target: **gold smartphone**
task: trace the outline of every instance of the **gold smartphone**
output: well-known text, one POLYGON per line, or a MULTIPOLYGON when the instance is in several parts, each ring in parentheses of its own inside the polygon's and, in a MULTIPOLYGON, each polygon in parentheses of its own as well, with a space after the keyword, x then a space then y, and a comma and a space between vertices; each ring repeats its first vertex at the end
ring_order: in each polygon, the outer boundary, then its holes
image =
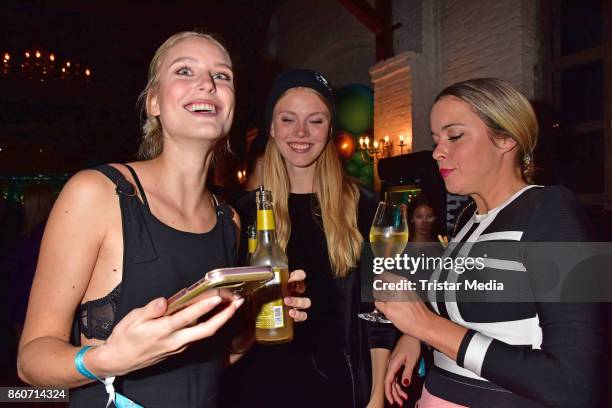
POLYGON ((241 297, 248 296, 274 278, 274 273, 272 268, 268 266, 248 266, 244 267, 221 268, 213 270, 207 273, 204 278, 196 282, 189 287, 183 289, 167 299, 167 303, 168 307, 165 315, 169 315, 190 305, 201 299, 200 295, 210 289, 216 288, 228 290, 241 297))

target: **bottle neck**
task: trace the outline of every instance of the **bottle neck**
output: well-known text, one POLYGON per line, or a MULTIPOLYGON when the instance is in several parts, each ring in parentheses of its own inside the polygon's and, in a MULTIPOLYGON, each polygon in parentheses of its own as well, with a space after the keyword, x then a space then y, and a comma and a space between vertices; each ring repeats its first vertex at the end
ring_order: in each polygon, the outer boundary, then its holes
POLYGON ((276 241, 275 222, 274 213, 270 204, 266 203, 262 203, 258 206, 257 215, 257 241, 258 245, 269 245, 276 241))
POLYGON ((257 233, 257 246, 270 246, 276 243, 276 234, 274 230, 258 230, 257 233))
POLYGON ((248 240, 248 253, 250 254, 254 253, 255 250, 257 245, 257 237, 255 236, 253 237, 249 237, 248 240))

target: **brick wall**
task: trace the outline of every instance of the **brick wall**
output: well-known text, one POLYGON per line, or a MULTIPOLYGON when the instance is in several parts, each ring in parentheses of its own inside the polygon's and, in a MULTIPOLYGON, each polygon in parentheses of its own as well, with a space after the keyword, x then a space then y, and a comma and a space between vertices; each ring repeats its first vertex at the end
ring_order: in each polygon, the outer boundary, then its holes
MULTIPOLYGON (((429 125, 429 112, 435 96, 442 88, 455 82, 475 77, 491 76, 505 79, 516 85, 530 98, 534 97, 538 88, 535 70, 538 63, 539 47, 537 16, 539 2, 534 0, 393 0, 393 21, 403 25, 393 33, 396 54, 405 56, 411 77, 410 89, 406 90, 403 101, 411 101, 411 125, 413 134, 412 149, 416 151, 432 149, 429 125)), ((388 127, 377 123, 383 109, 375 107, 375 128, 388 127)), ((385 64, 384 60, 372 68, 380 69, 385 64)), ((386 96, 378 95, 376 101, 386 101, 386 96)), ((383 121, 390 120, 387 114, 383 121)), ((387 90, 390 95, 395 93, 387 90)))
POLYGON ((273 29, 267 43, 269 53, 274 60, 278 61, 283 69, 292 68, 307 68, 321 71, 336 88, 352 83, 359 83, 370 85, 368 70, 375 62, 375 36, 336 0, 286 0, 276 13, 272 23, 273 29))
POLYGON ((441 2, 440 21, 441 85, 446 86, 455 82, 475 77, 497 77, 508 81, 516 85, 531 99, 534 95, 534 68, 537 62, 538 46, 536 39, 536 14, 537 0, 447 0, 441 2))
POLYGON ((399 140, 402 133, 407 146, 403 149, 404 154, 410 151, 412 143, 412 81, 409 61, 410 53, 403 53, 374 65, 370 70, 374 91, 374 140, 381 140, 387 135, 393 146, 392 155, 400 154, 399 140))

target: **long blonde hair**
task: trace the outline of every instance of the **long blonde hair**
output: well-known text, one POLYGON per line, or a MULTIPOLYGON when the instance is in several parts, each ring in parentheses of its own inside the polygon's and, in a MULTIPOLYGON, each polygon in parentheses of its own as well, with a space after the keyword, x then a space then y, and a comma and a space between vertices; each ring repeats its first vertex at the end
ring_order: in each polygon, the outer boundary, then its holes
MULTIPOLYGON (((345 174, 334 143, 329 139, 323 151, 317 160, 315 167, 314 185, 322 216, 324 233, 326 237, 329 260, 335 277, 346 277, 350 272, 351 268, 355 267, 359 259, 363 240, 357 225, 357 215, 360 193, 358 187, 345 174)), ((274 140, 269 138, 264 156, 263 175, 263 180, 266 190, 271 190, 273 197, 273 207, 275 215, 277 239, 282 248, 285 250, 291 234, 291 225, 288 208, 288 200, 290 189, 290 180, 286 169, 284 160, 278 149, 274 140)), ((328 103, 316 91, 309 89, 319 96, 323 102, 328 103)))
POLYGON ((538 125, 535 113, 528 99, 510 83, 496 78, 477 78, 456 83, 446 88, 436 97, 435 102, 445 96, 453 96, 467 103, 487 126, 493 139, 508 137, 516 141, 518 148, 516 166, 520 168, 523 180, 532 184, 535 168, 533 153, 538 139, 538 125))
MULTIPOLYGON (((142 128, 143 134, 138 150, 138 158, 144 160, 149 160, 155 158, 160 155, 163 149, 163 136, 161 123, 158 117, 151 114, 148 110, 148 101, 151 95, 159 90, 159 69, 166 53, 179 42, 188 38, 197 37, 206 39, 215 43, 229 55, 228 51, 219 40, 212 35, 197 31, 183 31, 175 34, 168 38, 157 50, 149 65, 147 85, 139 96, 137 103, 140 107, 141 113, 143 120, 142 128)), ((216 145, 212 152, 218 151, 220 146, 226 145, 229 149, 229 140, 227 134, 216 143, 216 145)))

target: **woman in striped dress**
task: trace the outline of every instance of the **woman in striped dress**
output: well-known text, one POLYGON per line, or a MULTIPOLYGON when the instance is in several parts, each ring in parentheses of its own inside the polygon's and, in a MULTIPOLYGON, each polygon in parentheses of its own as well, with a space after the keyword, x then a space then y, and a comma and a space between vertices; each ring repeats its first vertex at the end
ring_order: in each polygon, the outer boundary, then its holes
MULTIPOLYGON (((417 358, 418 342, 422 341, 433 346, 435 367, 428 374, 418 407, 532 407, 551 406, 574 407, 601 406, 598 397, 603 381, 599 365, 604 359, 603 326, 597 303, 546 302, 527 296, 537 291, 537 285, 553 271, 532 258, 525 243, 594 241, 578 204, 568 190, 559 186, 545 187, 532 185, 533 155, 538 133, 536 117, 528 100, 510 84, 501 80, 486 78, 465 81, 452 85, 441 92, 433 105, 430 118, 432 135, 436 147, 433 154, 448 191, 455 194, 469 195, 473 200, 461 214, 451 242, 444 255, 455 261, 454 267, 439 267, 427 281, 428 305, 420 301, 377 302, 377 307, 404 333, 391 356, 385 384, 387 399, 402 404, 405 394, 400 383, 399 366, 413 367, 417 358), (481 268, 460 268, 457 261, 480 257, 481 268)), ((396 276, 387 276, 386 280, 398 280, 396 276)))

